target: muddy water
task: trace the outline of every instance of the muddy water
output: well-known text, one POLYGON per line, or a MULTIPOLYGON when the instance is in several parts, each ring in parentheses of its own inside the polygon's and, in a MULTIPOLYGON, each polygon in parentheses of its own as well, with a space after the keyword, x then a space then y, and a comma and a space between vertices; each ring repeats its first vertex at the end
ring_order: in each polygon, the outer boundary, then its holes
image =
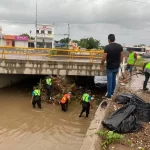
POLYGON ((89 118, 84 117, 80 118, 78 116, 82 107, 77 103, 71 103, 69 107, 69 111, 67 113, 61 112, 59 105, 53 105, 42 103, 43 110, 36 109, 32 109, 31 104, 31 96, 30 91, 27 86, 22 84, 14 86, 7 88, 0 89, 0 150, 61 150, 79 150, 84 137, 91 121, 94 115, 94 111, 91 112, 89 118))

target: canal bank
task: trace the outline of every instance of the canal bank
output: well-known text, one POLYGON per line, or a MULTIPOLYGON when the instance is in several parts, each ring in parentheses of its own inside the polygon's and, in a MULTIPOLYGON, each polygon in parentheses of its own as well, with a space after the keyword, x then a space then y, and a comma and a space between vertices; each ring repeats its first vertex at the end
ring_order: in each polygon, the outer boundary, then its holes
MULTIPOLYGON (((0 100, 1 104, 0 115, 1 122, 0 127, 0 149, 5 150, 42 150, 46 150, 51 149, 58 150, 62 149, 63 150, 69 149, 70 150, 79 150, 81 146, 87 130, 95 114, 96 108, 97 108, 95 104, 95 109, 90 112, 89 118, 84 117, 80 118, 78 117, 81 110, 81 106, 78 101, 72 101, 69 107, 69 111, 66 113, 62 112, 59 105, 53 105, 42 102, 43 110, 36 109, 32 109, 31 104, 31 94, 33 85, 36 85, 41 77, 34 76, 24 81, 14 85, 0 89, 0 100)), ((104 93, 102 92, 100 95, 104 93)))

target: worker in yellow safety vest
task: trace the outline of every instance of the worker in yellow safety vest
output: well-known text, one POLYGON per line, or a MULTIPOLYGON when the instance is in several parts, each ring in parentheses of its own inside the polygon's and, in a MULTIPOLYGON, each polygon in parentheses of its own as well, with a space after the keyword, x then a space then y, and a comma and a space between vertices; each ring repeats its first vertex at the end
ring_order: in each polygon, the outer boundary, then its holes
POLYGON ((47 96, 47 102, 50 103, 51 99, 52 85, 52 80, 51 76, 49 76, 46 78, 46 82, 47 96))
POLYGON ((124 82, 128 77, 128 71, 130 74, 130 78, 132 75, 133 68, 137 60, 137 54, 134 52, 133 51, 131 48, 129 51, 129 53, 127 61, 127 65, 125 69, 125 73, 124 78, 125 76, 124 82))
POLYGON ((82 104, 82 110, 79 116, 80 117, 82 117, 82 115, 85 111, 86 113, 86 117, 88 117, 90 109, 90 106, 94 107, 93 106, 91 102, 92 98, 90 89, 89 91, 88 89, 87 92, 83 94, 81 102, 82 104))
POLYGON ((42 108, 41 105, 41 93, 39 88, 38 87, 34 87, 34 89, 32 97, 33 97, 32 100, 32 104, 33 108, 36 108, 36 103, 37 105, 40 109, 42 108))
POLYGON ((148 81, 150 77, 150 62, 146 62, 143 67, 143 71, 145 75, 145 80, 143 84, 143 90, 148 90, 147 85, 148 81))

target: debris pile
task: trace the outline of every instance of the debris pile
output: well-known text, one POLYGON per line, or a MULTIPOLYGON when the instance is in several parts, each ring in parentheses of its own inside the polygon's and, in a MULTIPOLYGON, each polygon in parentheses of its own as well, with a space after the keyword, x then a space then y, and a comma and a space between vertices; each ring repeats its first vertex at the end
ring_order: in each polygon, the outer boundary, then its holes
MULTIPOLYGON (((66 82, 62 77, 52 77, 52 98, 55 102, 59 102, 63 95, 68 92, 72 92, 72 96, 73 94, 72 98, 73 100, 75 99, 77 100, 78 98, 79 100, 81 96, 83 92, 83 91, 81 87, 78 88, 78 86, 77 88, 75 83, 73 83, 71 84, 66 82), (76 99, 77 95, 79 97, 76 99)), ((42 101, 46 101, 47 100, 47 96, 46 83, 45 85, 46 81, 44 80, 40 80, 39 84, 38 85, 38 86, 41 90, 41 99, 42 101)))

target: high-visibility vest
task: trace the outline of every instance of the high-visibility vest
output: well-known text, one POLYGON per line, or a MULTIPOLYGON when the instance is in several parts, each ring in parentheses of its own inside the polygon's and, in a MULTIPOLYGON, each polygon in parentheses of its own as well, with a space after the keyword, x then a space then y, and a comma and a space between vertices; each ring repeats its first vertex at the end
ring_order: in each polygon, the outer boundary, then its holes
POLYGON ((145 69, 150 69, 150 62, 146 64, 145 69))
POLYGON ((69 96, 71 95, 69 94, 65 94, 61 100, 60 102, 63 104, 66 103, 68 95, 69 96))
POLYGON ((83 93, 82 100, 84 102, 89 102, 89 94, 85 93, 84 95, 83 93))
POLYGON ((129 54, 128 61, 129 66, 130 65, 134 65, 135 60, 134 55, 136 53, 133 52, 129 54))
POLYGON ((52 85, 52 80, 53 79, 49 78, 47 79, 46 80, 46 84, 48 85, 52 85))
POLYGON ((34 96, 40 96, 40 90, 34 90, 34 96))

